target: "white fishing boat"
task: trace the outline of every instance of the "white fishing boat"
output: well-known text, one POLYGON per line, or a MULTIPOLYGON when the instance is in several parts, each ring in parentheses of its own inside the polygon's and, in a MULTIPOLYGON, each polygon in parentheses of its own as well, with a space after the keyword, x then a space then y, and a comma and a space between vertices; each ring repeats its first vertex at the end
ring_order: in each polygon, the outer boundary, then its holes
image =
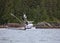
POLYGON ((28 21, 28 24, 25 24, 25 28, 27 29, 31 29, 33 26, 32 22, 30 21, 28 21))
MULTIPOLYGON (((24 25, 24 26, 16 28, 19 29, 25 29, 23 30, 28 29, 29 29, 33 28, 33 24, 32 23, 33 21, 28 21, 27 18, 26 14, 23 14, 23 18, 22 16, 23 20, 22 18, 24 25)), ((21 22, 20 19, 13 14, 11 14, 12 16, 16 18, 19 22, 21 22)), ((11 28, 10 26, 9 28, 11 28)))

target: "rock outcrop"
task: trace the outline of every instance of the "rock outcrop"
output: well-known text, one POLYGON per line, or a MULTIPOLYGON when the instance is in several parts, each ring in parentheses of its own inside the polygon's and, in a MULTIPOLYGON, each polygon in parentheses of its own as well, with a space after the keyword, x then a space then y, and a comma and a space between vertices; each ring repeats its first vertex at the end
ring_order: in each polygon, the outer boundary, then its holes
POLYGON ((24 24, 14 23, 8 23, 7 26, 10 27, 24 27, 24 24))
POLYGON ((45 22, 41 22, 37 24, 36 23, 36 28, 60 28, 60 23, 53 23, 45 22))

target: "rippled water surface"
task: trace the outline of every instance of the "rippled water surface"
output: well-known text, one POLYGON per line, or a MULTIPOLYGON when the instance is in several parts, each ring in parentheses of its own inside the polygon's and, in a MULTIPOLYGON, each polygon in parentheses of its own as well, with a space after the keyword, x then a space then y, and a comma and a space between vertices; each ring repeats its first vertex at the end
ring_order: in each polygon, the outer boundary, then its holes
POLYGON ((60 43, 60 29, 33 29, 21 30, 9 29, 0 29, 0 43, 60 43))

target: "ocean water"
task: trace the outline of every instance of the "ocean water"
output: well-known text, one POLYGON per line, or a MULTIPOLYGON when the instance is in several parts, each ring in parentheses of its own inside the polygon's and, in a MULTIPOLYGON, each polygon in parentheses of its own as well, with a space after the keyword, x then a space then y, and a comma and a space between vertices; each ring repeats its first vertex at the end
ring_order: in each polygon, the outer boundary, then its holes
POLYGON ((0 28, 0 43, 60 43, 60 29, 32 29, 22 30, 10 29, 6 29, 0 28))

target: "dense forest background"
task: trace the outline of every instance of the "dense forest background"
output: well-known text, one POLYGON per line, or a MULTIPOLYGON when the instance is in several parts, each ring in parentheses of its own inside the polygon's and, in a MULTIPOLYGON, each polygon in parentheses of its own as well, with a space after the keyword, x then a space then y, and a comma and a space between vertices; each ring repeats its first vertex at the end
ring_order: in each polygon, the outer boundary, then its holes
POLYGON ((11 23, 15 22, 13 23, 19 23, 19 22, 15 17, 11 16, 11 12, 12 13, 16 16, 22 21, 22 17, 24 13, 27 15, 28 20, 33 21, 35 22, 33 23, 44 22, 42 21, 51 22, 60 22, 60 0, 0 0, 0 24, 10 23, 13 22, 11 23))

